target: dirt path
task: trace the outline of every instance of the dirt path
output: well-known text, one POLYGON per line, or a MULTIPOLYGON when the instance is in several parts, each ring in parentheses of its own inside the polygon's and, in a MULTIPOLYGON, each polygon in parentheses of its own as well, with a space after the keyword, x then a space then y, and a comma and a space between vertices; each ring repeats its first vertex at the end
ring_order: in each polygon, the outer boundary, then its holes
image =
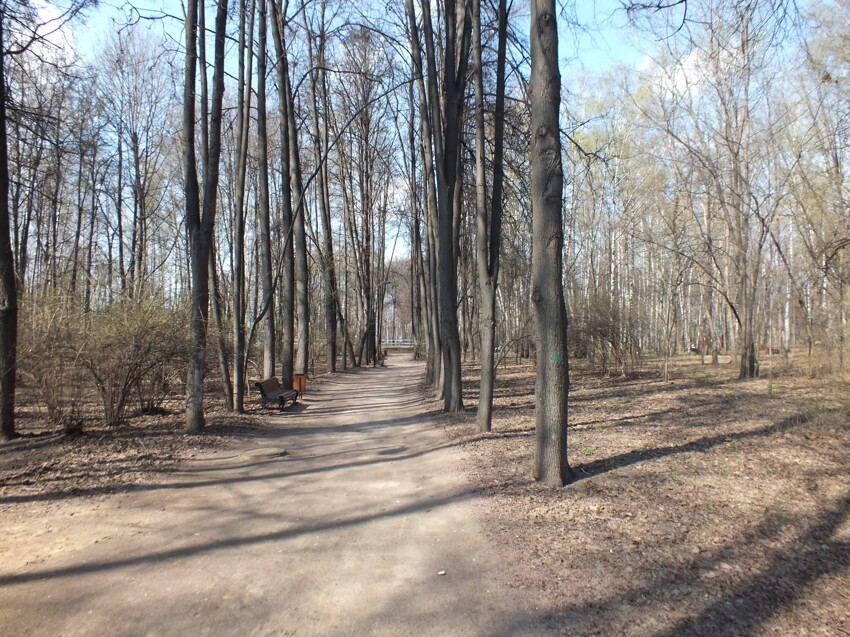
POLYGON ((0 559, 0 633, 11 635, 461 635, 536 634, 544 629, 516 623, 531 609, 504 580, 503 559, 484 541, 469 487, 462 476, 459 452, 424 418, 417 386, 423 368, 397 355, 387 367, 342 375, 306 396, 303 405, 273 418, 274 426, 230 450, 199 459, 154 486, 123 494, 68 501, 37 517, 24 515, 4 526, 0 559))

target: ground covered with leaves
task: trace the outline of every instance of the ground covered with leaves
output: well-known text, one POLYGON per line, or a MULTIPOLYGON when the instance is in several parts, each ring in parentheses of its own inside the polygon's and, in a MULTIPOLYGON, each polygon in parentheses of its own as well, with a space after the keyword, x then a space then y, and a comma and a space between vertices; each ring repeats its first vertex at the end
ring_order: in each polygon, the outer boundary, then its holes
POLYGON ((184 431, 182 402, 179 396, 167 401, 153 414, 132 414, 119 425, 108 426, 101 417, 95 400, 83 403, 80 418, 81 432, 75 435, 63 435, 63 425, 48 421, 44 408, 24 386, 16 413, 16 424, 21 437, 0 446, 0 511, 23 504, 32 506, 47 505, 73 497, 93 496, 129 490, 153 483, 181 462, 209 450, 224 447, 250 431, 267 426, 263 413, 253 396, 246 402, 248 413, 243 415, 229 414, 213 399, 207 399, 211 403, 204 436, 187 436, 184 431))
POLYGON ((498 368, 493 433, 474 434, 479 370, 471 365, 464 368, 465 413, 442 415, 437 400, 431 405, 436 419, 463 448, 490 536, 502 554, 518 558, 506 561, 517 587, 534 590, 539 606, 529 610, 529 620, 542 620, 566 635, 850 635, 850 383, 839 378, 811 379, 788 363, 776 363, 774 378, 739 382, 733 364, 703 365, 698 356, 677 360, 669 382, 662 381, 656 365, 648 364, 636 379, 602 378, 579 364, 573 365, 569 435, 570 459, 577 480, 561 490, 538 486, 531 478, 534 431, 534 366, 514 364, 498 368))
MULTIPOLYGON (((734 381, 736 369, 726 360, 714 368, 695 356, 675 360, 670 380, 665 382, 651 361, 636 378, 607 378, 591 372, 580 362, 574 363, 570 401, 570 460, 577 479, 562 490, 538 486, 530 476, 534 436, 534 367, 527 362, 499 366, 493 432, 474 433, 479 369, 471 365, 464 367, 465 413, 445 415, 436 400, 429 406, 435 421, 462 450, 489 538, 505 561, 504 568, 523 597, 537 600, 526 618, 518 618, 515 634, 542 621, 562 635, 850 635, 850 384, 839 375, 809 379, 805 364, 777 361, 773 379, 734 381)), ((70 499, 131 490, 156 482, 179 463, 211 449, 225 447, 269 424, 252 397, 250 414, 235 417, 212 404, 208 436, 184 436, 182 402, 175 396, 155 415, 131 414, 120 426, 106 427, 93 400, 82 412, 82 434, 64 437, 61 426, 47 421, 44 407, 23 388, 18 413, 20 439, 0 446, 0 513, 32 515, 70 499)))

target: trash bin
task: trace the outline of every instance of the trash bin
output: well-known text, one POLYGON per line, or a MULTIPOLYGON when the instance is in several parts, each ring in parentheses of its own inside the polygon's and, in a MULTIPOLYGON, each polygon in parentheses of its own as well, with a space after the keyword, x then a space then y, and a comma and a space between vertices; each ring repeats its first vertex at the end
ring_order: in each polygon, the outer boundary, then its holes
POLYGON ((299 397, 302 397, 305 390, 306 390, 307 374, 293 374, 293 389, 299 392, 299 397))

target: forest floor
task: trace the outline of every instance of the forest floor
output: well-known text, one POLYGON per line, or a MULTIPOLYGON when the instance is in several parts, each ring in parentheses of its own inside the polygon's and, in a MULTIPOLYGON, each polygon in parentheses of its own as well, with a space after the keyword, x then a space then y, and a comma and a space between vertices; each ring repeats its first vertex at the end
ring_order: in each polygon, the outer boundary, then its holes
POLYGON ((465 413, 445 415, 433 401, 432 416, 464 450, 471 479, 479 486, 477 504, 489 537, 505 555, 520 554, 523 558, 509 561, 511 579, 523 591, 532 591, 540 610, 529 610, 529 617, 561 630, 564 635, 850 635, 850 383, 834 377, 808 379, 799 367, 777 363, 770 398, 767 379, 739 382, 732 364, 711 367, 695 356, 677 359, 669 383, 661 380, 658 365, 648 367, 634 379, 612 379, 591 373, 581 362, 573 366, 568 449, 577 481, 563 489, 541 488, 530 479, 534 436, 534 367, 514 363, 498 368, 493 433, 474 434, 479 369, 464 366, 465 413))
POLYGON ((696 357, 677 358, 669 382, 662 381, 654 363, 633 379, 604 378, 575 363, 570 406, 570 457, 578 480, 562 490, 535 485, 530 475, 533 440, 533 365, 516 363, 499 366, 493 433, 474 434, 478 368, 465 365, 465 413, 445 415, 421 384, 423 365, 392 355, 388 367, 338 374, 310 387, 303 403, 278 415, 270 410, 237 417, 214 413, 207 436, 187 437, 180 434, 181 413, 136 417, 112 430, 87 421, 84 435, 65 439, 41 422, 37 405, 24 406, 20 423, 25 438, 0 446, 0 509, 4 536, 0 548, 0 633, 13 635, 103 634, 446 635, 850 635, 850 384, 836 376, 813 379, 777 362, 769 398, 767 379, 739 382, 730 363, 711 368, 696 357))
POLYGON ((303 401, 279 414, 271 410, 231 421, 220 415, 212 419, 211 435, 187 438, 179 434, 180 414, 132 419, 132 424, 110 432, 89 422, 82 436, 64 440, 21 418, 23 438, 0 447, 0 514, 3 520, 3 540, 0 544, 0 634, 7 635, 444 635, 549 634, 545 626, 524 614, 535 607, 531 592, 518 594, 507 579, 505 556, 486 540, 473 501, 473 484, 464 477, 463 456, 425 414, 421 385, 424 365, 398 355, 385 367, 338 374, 306 393, 303 401))

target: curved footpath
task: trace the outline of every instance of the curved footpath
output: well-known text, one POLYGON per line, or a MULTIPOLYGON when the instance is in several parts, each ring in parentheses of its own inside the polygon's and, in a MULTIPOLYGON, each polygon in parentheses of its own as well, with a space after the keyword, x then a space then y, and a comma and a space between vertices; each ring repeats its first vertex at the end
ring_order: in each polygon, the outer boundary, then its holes
POLYGON ((460 464, 461 454, 424 416, 418 388, 423 366, 401 355, 389 358, 387 367, 341 374, 307 395, 300 406, 269 418, 274 426, 246 439, 238 447, 196 460, 156 484, 138 491, 73 502, 57 510, 43 523, 55 531, 32 537, 9 536, 0 569, 0 633, 7 635, 464 635, 536 634, 544 628, 518 627, 529 610, 504 580, 504 559, 485 539, 460 464))

